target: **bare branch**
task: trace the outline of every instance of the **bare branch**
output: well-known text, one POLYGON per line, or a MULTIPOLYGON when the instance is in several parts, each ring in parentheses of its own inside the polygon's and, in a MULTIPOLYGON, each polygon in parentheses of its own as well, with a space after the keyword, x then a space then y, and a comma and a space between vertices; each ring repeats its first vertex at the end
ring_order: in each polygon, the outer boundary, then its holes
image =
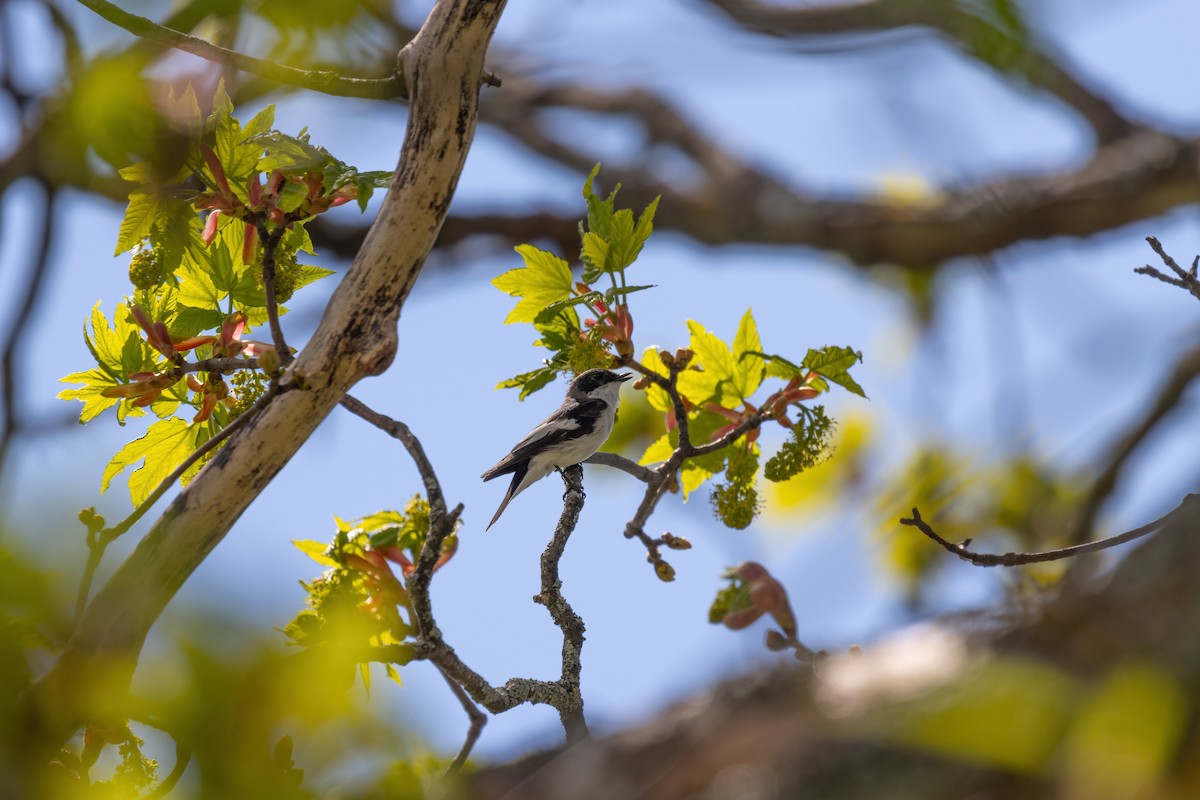
POLYGON ((450 775, 459 771, 466 761, 487 722, 487 715, 481 712, 459 684, 438 666, 437 668, 457 700, 458 699, 469 719, 469 727, 462 746, 459 752, 446 770, 445 774, 450 775))
MULTIPOLYGON (((1200 185, 1193 166, 1200 157, 1200 142, 1141 127, 1100 146, 1087 164, 1056 172, 1001 178, 969 186, 947 186, 930 193, 925 202, 898 204, 867 198, 830 198, 828 193, 794 188, 792 183, 766 173, 722 148, 669 103, 639 90, 601 92, 585 85, 542 87, 509 81, 505 94, 483 107, 484 118, 539 154, 586 174, 594 160, 586 153, 552 137, 538 116, 541 109, 572 108, 626 118, 644 127, 648 139, 673 146, 695 159, 705 172, 703 181, 680 192, 654 178, 645 161, 609 167, 622 175, 623 195, 636 206, 661 194, 670 201, 661 204, 655 220, 656 228, 679 231, 704 244, 751 242, 776 245, 801 245, 839 252, 863 267, 884 263, 922 267, 963 256, 989 253, 1022 241, 1068 236, 1084 236, 1161 214, 1180 205, 1200 201, 1200 185)), ((557 239, 569 236, 576 222, 565 218, 542 235, 557 239)), ((483 219, 495 234, 500 219, 483 219)), ((465 219, 452 221, 453 231, 470 223, 465 219)))
POLYGON ((45 186, 42 201, 42 218, 40 222, 40 231, 31 254, 27 281, 23 293, 13 301, 10 324, 3 337, 3 349, 0 353, 0 406, 0 475, 3 474, 10 443, 23 425, 16 404, 16 362, 29 327, 29 319, 38 305, 38 299, 47 280, 50 246, 55 230, 55 189, 45 186))
POLYGON ((403 75, 399 72, 386 79, 346 78, 330 71, 316 70, 302 70, 242 54, 160 25, 148 19, 127 12, 106 0, 77 0, 83 5, 108 21, 141 38, 176 49, 280 83, 338 96, 374 99, 408 98, 408 88, 403 75))
MULTIPOLYGON (((445 516, 447 507, 441 485, 420 441, 406 424, 373 410, 363 402, 350 395, 346 395, 340 403, 343 407, 401 442, 414 462, 425 487, 431 510, 431 525, 437 525, 439 518, 445 516)), ((454 515, 456 519, 461 510, 461 506, 454 515)), ((440 542, 436 548, 440 556, 440 542)))
POLYGON ((1152 277, 1169 284, 1186 290, 1200 300, 1200 279, 1197 274, 1200 264, 1200 254, 1196 257, 1190 270, 1185 270, 1178 265, 1170 255, 1165 252, 1157 238, 1153 237, 1147 237, 1147 241, 1155 252, 1160 256, 1164 263, 1178 277, 1174 278, 1149 265, 1135 268, 1134 272, 1152 277))
POLYGON ((585 500, 582 482, 583 474, 582 466, 577 464, 561 470, 565 490, 563 498, 564 508, 552 538, 541 557, 541 591, 533 600, 546 607, 555 623, 563 633, 561 683, 568 701, 558 708, 568 743, 573 743, 590 737, 583 713, 583 701, 580 689, 581 658, 585 629, 583 621, 574 611, 563 595, 559 567, 567 542, 576 525, 585 500))
POLYGON ((650 483, 656 479, 656 473, 652 470, 615 453, 605 452, 597 452, 583 462, 597 464, 621 470, 646 483, 650 483))
POLYGON ((1190 493, 1176 508, 1167 514, 1143 526, 1109 538, 1049 551, 1026 553, 986 554, 967 550, 968 541, 960 544, 951 543, 940 536, 925 522, 916 508, 912 509, 912 517, 899 519, 900 524, 916 528, 951 553, 977 566, 986 567, 1002 566, 1009 567, 1060 560, 1088 553, 1097 552, 1132 541, 1157 531, 1179 516, 1192 512, 1191 505, 1200 502, 1200 495, 1190 493))

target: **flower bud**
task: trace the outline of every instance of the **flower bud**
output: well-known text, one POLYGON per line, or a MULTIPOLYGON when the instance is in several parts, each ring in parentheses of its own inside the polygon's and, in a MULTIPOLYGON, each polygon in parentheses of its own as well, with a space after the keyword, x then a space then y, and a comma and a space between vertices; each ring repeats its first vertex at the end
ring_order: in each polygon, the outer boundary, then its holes
POLYGON ((673 550, 687 550, 692 548, 691 542, 683 537, 676 536, 670 533, 664 533, 661 538, 664 544, 669 548, 673 550))
POLYGON ((773 652, 780 652, 788 647, 788 642, 785 636, 777 630, 773 629, 767 629, 765 636, 765 646, 773 652))
POLYGON ((675 570, 670 564, 663 560, 659 560, 654 563, 654 568, 656 576, 663 582, 671 582, 675 580, 675 570))

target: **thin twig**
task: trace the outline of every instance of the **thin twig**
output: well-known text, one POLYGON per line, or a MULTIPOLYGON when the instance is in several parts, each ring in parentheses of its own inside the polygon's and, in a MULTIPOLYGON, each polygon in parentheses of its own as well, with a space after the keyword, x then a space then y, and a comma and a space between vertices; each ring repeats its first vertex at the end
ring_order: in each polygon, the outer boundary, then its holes
POLYGON ((218 46, 206 41, 160 25, 148 19, 127 12, 106 0, 78 0, 82 4, 106 20, 143 39, 173 48, 277 82, 337 96, 377 99, 407 98, 408 91, 404 76, 398 73, 384 79, 348 78, 327 70, 303 70, 252 57, 218 46))
POLYGON ((440 667, 436 667, 454 695, 459 701, 469 719, 469 727, 463 744, 456 756, 447 768, 444 774, 448 776, 458 772, 465 763, 487 722, 487 717, 470 698, 458 683, 440 667))
POLYGON ((1166 283, 1186 290, 1200 300, 1200 279, 1197 274, 1200 269, 1200 254, 1196 257, 1190 270, 1185 270, 1179 266, 1171 256, 1165 252, 1157 238, 1151 236, 1146 238, 1151 247, 1169 269, 1178 277, 1174 278, 1149 265, 1142 266, 1134 269, 1135 273, 1149 276, 1166 283))
POLYGON ((286 224, 281 224, 268 231, 265 221, 261 219, 254 222, 263 247, 262 274, 265 301, 268 315, 268 321, 273 341, 281 366, 286 368, 294 358, 286 342, 280 321, 275 283, 275 271, 276 253, 283 235, 287 229, 286 224))
POLYGON ((597 452, 585 460, 585 463, 597 464, 621 470, 646 483, 650 483, 656 479, 656 474, 653 470, 615 453, 605 452, 597 452))
POLYGON ((129 530, 193 464, 242 427, 269 403, 280 390, 278 384, 273 381, 264 393, 253 405, 191 453, 168 475, 158 485, 131 513, 117 525, 100 530, 94 537, 88 537, 89 555, 81 580, 75 608, 75 623, 81 619, 89 597, 93 578, 108 544, 129 530))
POLYGON ((1115 536, 1100 540, 1044 552, 995 554, 977 553, 966 549, 967 542, 959 544, 951 543, 940 536, 924 521, 916 507, 912 511, 912 517, 899 519, 900 524, 915 527, 946 550, 977 566, 986 567, 1003 566, 1008 567, 1054 561, 1103 550, 1143 537, 1160 529, 1175 518, 1190 510, 1189 504, 1200 502, 1200 495, 1190 493, 1176 508, 1165 515, 1147 524, 1115 536))
POLYGON ((433 467, 426 454, 420 441, 406 424, 374 410, 353 396, 345 395, 340 404, 349 411, 401 442, 414 462, 424 485, 431 510, 431 525, 437 517, 446 513, 446 504, 443 492, 433 467))

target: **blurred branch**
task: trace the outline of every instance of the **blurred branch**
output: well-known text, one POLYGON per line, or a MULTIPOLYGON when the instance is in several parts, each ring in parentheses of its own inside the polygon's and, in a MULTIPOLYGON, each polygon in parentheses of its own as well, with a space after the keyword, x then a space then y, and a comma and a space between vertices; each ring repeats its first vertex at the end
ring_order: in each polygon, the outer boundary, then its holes
MULTIPOLYGON (((623 195, 634 205, 648 203, 656 194, 665 196, 654 221, 657 229, 677 231, 702 244, 752 243, 785 246, 806 246, 840 253, 861 267, 884 263, 923 268, 958 257, 991 253, 1024 241, 1093 234, 1152 217, 1184 204, 1200 202, 1200 182, 1193 166, 1200 158, 1200 139, 1184 139, 1143 127, 1098 148, 1089 161, 1066 170, 1035 175, 1003 177, 969 186, 948 187, 906 204, 871 198, 840 198, 795 187, 739 158, 668 102, 645 90, 601 90, 585 85, 542 86, 519 78, 508 78, 503 92, 486 98, 480 117, 529 150, 585 175, 594 163, 593 154, 554 138, 540 111, 574 109, 630 120, 642 126, 648 139, 644 158, 614 167, 623 180, 623 195), (654 177, 655 145, 671 147, 696 164, 702 174, 697 183, 678 189, 654 177)), ((477 236, 495 236, 513 243, 548 239, 568 250, 578 245, 578 218, 547 211, 450 215, 438 239, 438 247, 450 247, 477 236)), ((362 240, 364 228, 322 225, 313 229, 314 242, 343 254, 352 253, 362 240)))
POLYGON ((38 304, 48 273, 48 257, 55 230, 55 188, 42 184, 41 218, 38 222, 40 231, 29 259, 30 266, 24 292, 13 301, 9 326, 3 337, 3 348, 0 352, 0 406, 0 476, 3 475, 11 440, 23 429, 23 422, 17 408, 16 386, 17 382, 16 361, 24 349, 22 345, 29 330, 29 321, 38 304))
POLYGON ((969 540, 956 544, 943 539, 921 516, 918 509, 912 509, 912 518, 900 518, 900 524, 916 528, 949 552, 977 566, 986 567, 1002 566, 1009 567, 1060 560, 1088 553, 1097 552, 1132 541, 1157 531, 1175 519, 1195 512, 1194 506, 1200 504, 1200 494, 1189 494, 1175 509, 1163 516, 1143 526, 1106 539, 1043 552, 994 554, 978 553, 968 550, 969 540))
POLYGON ((277 82, 336 96, 376 99, 407 98, 408 88, 403 75, 398 71, 389 78, 379 79, 348 78, 327 70, 304 70, 245 55, 160 25, 148 19, 127 12, 106 0, 77 0, 83 5, 113 24, 140 38, 173 48, 277 82))
POLYGON ((874 33, 917 25, 937 31, 961 46, 966 53, 993 69, 1020 77, 1033 86, 1051 94, 1080 114, 1088 123, 1101 143, 1111 142, 1131 132, 1134 126, 1105 99, 1085 86, 1063 66, 1064 57, 1060 54, 1050 55, 1038 47, 1021 19, 990 19, 973 6, 956 0, 910 0, 901 4, 885 0, 862 0, 844 4, 815 6, 809 5, 791 6, 763 3, 756 0, 708 0, 711 4, 745 28, 778 37, 793 37, 858 33, 874 33))
POLYGON ((1185 391, 1200 374, 1200 348, 1193 348, 1179 359, 1167 381, 1141 419, 1117 442, 1087 496, 1081 505, 1071 534, 1067 541, 1078 543, 1084 542, 1092 535, 1095 519, 1101 506, 1115 488, 1120 474, 1129 457, 1166 416, 1178 405, 1185 391))

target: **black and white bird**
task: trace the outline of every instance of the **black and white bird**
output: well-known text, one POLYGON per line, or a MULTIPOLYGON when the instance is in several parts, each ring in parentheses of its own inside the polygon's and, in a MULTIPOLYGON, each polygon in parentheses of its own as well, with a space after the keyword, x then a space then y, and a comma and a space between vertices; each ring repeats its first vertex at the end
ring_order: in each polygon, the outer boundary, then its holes
POLYGON ((579 374, 572 382, 562 405, 515 446, 510 453, 481 475, 485 482, 502 475, 513 474, 512 481, 503 500, 487 528, 496 522, 512 499, 533 483, 556 470, 580 463, 595 453, 607 439, 613 428, 621 384, 633 376, 604 369, 592 369, 579 374))

